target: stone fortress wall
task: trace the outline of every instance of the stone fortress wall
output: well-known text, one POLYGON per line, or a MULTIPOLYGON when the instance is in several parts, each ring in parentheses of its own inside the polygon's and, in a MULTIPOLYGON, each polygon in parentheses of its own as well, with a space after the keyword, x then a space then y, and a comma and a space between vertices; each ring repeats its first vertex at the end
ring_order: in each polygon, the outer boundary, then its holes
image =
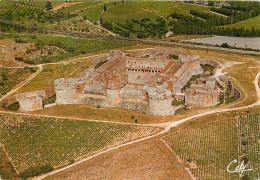
POLYGON ((42 100, 50 97, 54 95, 55 93, 55 88, 53 87, 51 87, 45 90, 42 90, 30 92, 21 93, 12 95, 10 96, 6 99, 5 100, 2 105, 3 107, 7 107, 12 104, 18 102, 20 107, 18 111, 21 112, 28 112, 42 109, 44 108, 42 102, 42 100))
POLYGON ((152 115, 160 115, 158 116, 173 115, 177 107, 171 106, 173 99, 173 95, 181 90, 181 89, 189 80, 193 75, 202 73, 203 71, 200 66, 199 57, 186 55, 185 53, 172 49, 154 49, 133 54, 127 54, 121 51, 111 51, 110 53, 94 59, 92 66, 85 72, 85 77, 73 79, 58 79, 55 81, 56 95, 57 99, 55 104, 85 104, 98 105, 106 107, 119 107, 143 112, 152 115), (178 55, 180 60, 174 60, 170 59, 170 54, 178 55), (98 68, 95 67, 101 62, 106 62, 98 68))
MULTIPOLYGON (((195 56, 188 55, 180 51, 172 49, 153 49, 133 54, 127 54, 122 51, 115 50, 94 59, 92 65, 75 78, 70 78, 66 79, 62 78, 55 80, 54 84, 55 90, 52 87, 52 91, 40 91, 14 95, 8 98, 3 105, 6 107, 15 102, 20 102, 20 111, 30 111, 37 110, 42 108, 42 99, 49 97, 56 93, 56 105, 67 104, 88 104, 96 106, 113 107, 118 107, 142 112, 150 115, 165 116, 174 114, 180 106, 172 106, 173 97, 182 94, 181 96, 185 97, 186 105, 212 106, 219 102, 219 93, 216 88, 216 84, 214 79, 210 79, 198 80, 197 84, 193 84, 185 93, 180 93, 182 89, 194 74, 195 75, 203 73, 203 70, 199 64, 209 64, 219 69, 219 65, 217 62, 195 56), (170 55, 176 55, 180 58, 177 60, 173 60, 170 55)), ((231 88, 233 95, 240 95, 240 92, 231 84, 233 88, 231 88)), ((223 78, 230 84, 231 80, 223 78)))

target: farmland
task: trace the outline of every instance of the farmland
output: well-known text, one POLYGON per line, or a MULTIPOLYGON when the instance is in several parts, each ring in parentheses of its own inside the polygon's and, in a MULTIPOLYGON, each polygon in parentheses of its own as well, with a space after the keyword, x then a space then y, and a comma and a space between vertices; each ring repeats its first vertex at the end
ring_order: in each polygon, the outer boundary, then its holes
MULTIPOLYGON (((176 129, 174 129, 172 133, 163 138, 177 155, 182 159, 195 177, 199 179, 206 179, 210 178, 217 179, 237 179, 239 174, 231 174, 226 171, 228 164, 235 159, 236 159, 241 163, 243 159, 248 168, 251 168, 255 170, 243 174, 250 177, 250 179, 259 178, 260 175, 258 170, 259 164, 259 156, 257 152, 259 148, 259 144, 257 141, 259 129, 259 114, 251 114, 239 115, 242 113, 230 113, 219 114, 216 116, 210 116, 189 122, 176 129), (235 117, 239 116, 239 118, 235 117)), ((231 164, 230 170, 234 169, 237 164, 231 164)))
POLYGON ((240 28, 249 29, 247 30, 252 30, 254 28, 255 30, 259 30, 260 28, 260 16, 258 16, 256 17, 242 21, 231 25, 227 25, 226 27, 230 27, 239 29, 240 28))
MULTIPOLYGON (((1 35, 1 38, 17 39, 22 42, 31 43, 35 44, 37 50, 32 50, 30 52, 26 51, 26 54, 30 54, 30 53, 40 49, 42 53, 46 51, 45 55, 40 55, 36 56, 32 59, 28 59, 24 58, 20 61, 30 64, 35 64, 55 62, 83 54, 96 52, 104 50, 114 49, 134 45, 133 43, 124 43, 116 41, 104 40, 94 40, 84 39, 69 37, 54 36, 42 35, 37 35, 32 36, 28 35, 16 35, 10 34, 12 35, 1 35)), ((28 47, 27 50, 30 50, 28 47)))
POLYGON ((55 174, 44 179, 44 180, 59 179, 78 179, 79 177, 82 179, 104 179, 105 176, 107 180, 108 179, 133 179, 144 180, 155 179, 170 180, 168 179, 181 180, 189 180, 192 178, 190 176, 183 167, 183 165, 177 160, 176 156, 172 154, 171 150, 161 142, 159 138, 154 138, 149 140, 141 142, 136 143, 116 150, 112 152, 103 154, 95 158, 77 165, 60 173, 55 174))
POLYGON ((131 1, 128 3, 136 5, 138 7, 140 7, 156 14, 160 16, 166 17, 173 12, 181 13, 185 14, 189 14, 189 13, 191 9, 195 10, 204 11, 209 11, 210 9, 210 7, 204 6, 198 6, 189 4, 179 3, 181 2, 167 1, 131 1))
POLYGON ((11 90, 13 88, 31 74, 31 73, 36 71, 35 68, 24 68, 14 69, 4 68, 0 68, 0 97, 1 97, 11 90))
POLYGON ((4 144, 10 158, 11 158, 17 172, 20 173, 29 168, 44 164, 48 164, 54 167, 68 164, 73 161, 95 152, 101 149, 113 146, 128 141, 153 134, 159 131, 159 128, 137 126, 131 125, 125 125, 105 123, 63 119, 27 117, 28 116, 18 116, 4 115, 0 115, 1 129, 0 138, 2 143, 4 144))

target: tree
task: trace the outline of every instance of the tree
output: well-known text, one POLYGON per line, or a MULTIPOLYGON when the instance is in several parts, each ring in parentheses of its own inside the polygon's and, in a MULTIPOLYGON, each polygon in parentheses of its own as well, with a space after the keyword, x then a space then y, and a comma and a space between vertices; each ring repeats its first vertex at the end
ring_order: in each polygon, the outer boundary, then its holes
POLYGON ((46 10, 51 10, 52 8, 52 3, 49 1, 47 1, 45 6, 46 10))
POLYGON ((104 11, 108 10, 107 9, 106 4, 104 4, 104 11))

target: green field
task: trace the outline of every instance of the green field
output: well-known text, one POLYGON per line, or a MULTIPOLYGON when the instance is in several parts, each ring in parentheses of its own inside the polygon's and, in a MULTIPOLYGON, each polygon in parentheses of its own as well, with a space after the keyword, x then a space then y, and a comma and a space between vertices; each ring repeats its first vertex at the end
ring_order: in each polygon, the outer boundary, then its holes
POLYGON ((138 19, 139 20, 145 18, 156 19, 154 18, 158 17, 155 13, 143 10, 142 8, 137 6, 133 4, 123 3, 125 4, 120 4, 116 6, 111 7, 108 11, 104 13, 103 18, 103 22, 115 22, 113 23, 122 22, 120 23, 134 19, 138 19))
MULTIPOLYGON (((187 128, 186 129, 184 124, 183 129, 182 129, 163 138, 177 155, 182 159, 195 177, 199 179, 238 179, 238 173, 228 173, 226 169, 230 162, 236 159, 238 160, 239 164, 244 160, 247 169, 254 169, 251 171, 246 172, 242 175, 251 177, 248 179, 259 179, 260 176, 258 167, 260 167, 258 150, 260 149, 259 142, 259 132, 260 114, 253 114, 243 115, 236 119, 237 114, 231 113, 220 114, 214 117, 214 115, 206 118, 201 118, 199 122, 193 121, 186 124, 187 128), (212 122, 206 122, 211 118, 212 122)), ((233 163, 229 169, 234 170, 238 163, 233 163)))
POLYGON ((86 8, 90 8, 90 7, 101 3, 103 2, 95 1, 89 1, 79 4, 75 5, 62 9, 61 9, 58 11, 65 12, 69 12, 82 11, 80 10, 85 11, 86 8))
POLYGON ((168 16, 172 13, 174 12, 186 14, 190 14, 189 13, 191 9, 201 11, 206 11, 210 10, 210 7, 204 6, 199 6, 188 4, 181 3, 177 2, 169 1, 130 1, 129 3, 145 9, 158 15, 161 16, 167 17, 168 16))
POLYGON ((260 30, 260 14, 259 16, 245 20, 231 25, 224 26, 222 27, 227 27, 238 28, 236 29, 242 28, 250 30, 252 30, 253 27, 256 30, 260 30))
MULTIPOLYGON (((86 17, 89 21, 93 23, 97 23, 98 19, 99 21, 101 11, 104 10, 104 5, 102 2, 101 4, 92 8, 88 9, 85 12, 84 10, 81 12, 79 12, 79 15, 84 16, 82 17, 86 16, 86 17)), ((113 6, 115 4, 112 2, 109 2, 105 3, 105 4, 107 8, 108 9, 113 6)), ((106 10, 108 11, 110 10, 106 10)))
POLYGON ((17 172, 20 173, 29 168, 45 164, 55 167, 68 164, 73 161, 102 149, 128 141, 153 134, 159 131, 159 128, 139 126, 108 123, 91 122, 78 120, 59 119, 49 118, 37 118, 22 116, 0 115, 0 139, 8 153, 17 172))
POLYGON ((33 68, 22 68, 16 69, 4 68, 0 68, 0 97, 1 97, 11 90, 14 87, 22 81, 34 71, 36 70, 36 68, 32 69, 33 68))

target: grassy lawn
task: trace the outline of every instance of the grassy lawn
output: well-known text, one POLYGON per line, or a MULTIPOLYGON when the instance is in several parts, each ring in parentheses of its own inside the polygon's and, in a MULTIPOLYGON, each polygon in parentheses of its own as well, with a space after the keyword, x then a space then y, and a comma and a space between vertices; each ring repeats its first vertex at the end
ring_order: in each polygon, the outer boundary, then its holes
MULTIPOLYGON (((259 149, 259 145, 257 142, 257 138, 259 131, 259 114, 257 108, 250 110, 250 111, 258 114, 248 115, 246 111, 239 111, 214 115, 206 116, 183 124, 178 127, 173 129, 171 133, 163 138, 177 155, 182 159, 195 177, 199 179, 238 179, 238 173, 229 174, 226 169, 229 163, 235 159, 238 159, 240 164, 244 160, 245 160, 247 167, 255 170, 243 174, 249 175, 253 179, 259 177, 259 170, 258 172, 259 163, 257 155, 257 150, 259 149), (244 115, 239 118, 236 118, 241 115, 244 115)), ((239 164, 233 164, 230 168, 231 171, 239 164)))
POLYGON ((256 30, 259 30, 260 28, 260 16, 256 16, 258 17, 251 18, 237 23, 231 25, 223 26, 224 27, 228 27, 239 28, 237 29, 242 28, 250 30, 253 28, 256 30))
POLYGON ((0 114, 0 138, 8 153, 17 172, 20 173, 30 167, 38 166, 44 164, 48 164, 54 167, 68 164, 73 161, 95 152, 101 149, 106 148, 123 143, 124 142, 132 140, 159 132, 159 128, 139 126, 129 125, 122 125, 110 123, 101 123, 75 120, 46 118, 38 118, 23 116, 18 116, 6 115, 0 114))

